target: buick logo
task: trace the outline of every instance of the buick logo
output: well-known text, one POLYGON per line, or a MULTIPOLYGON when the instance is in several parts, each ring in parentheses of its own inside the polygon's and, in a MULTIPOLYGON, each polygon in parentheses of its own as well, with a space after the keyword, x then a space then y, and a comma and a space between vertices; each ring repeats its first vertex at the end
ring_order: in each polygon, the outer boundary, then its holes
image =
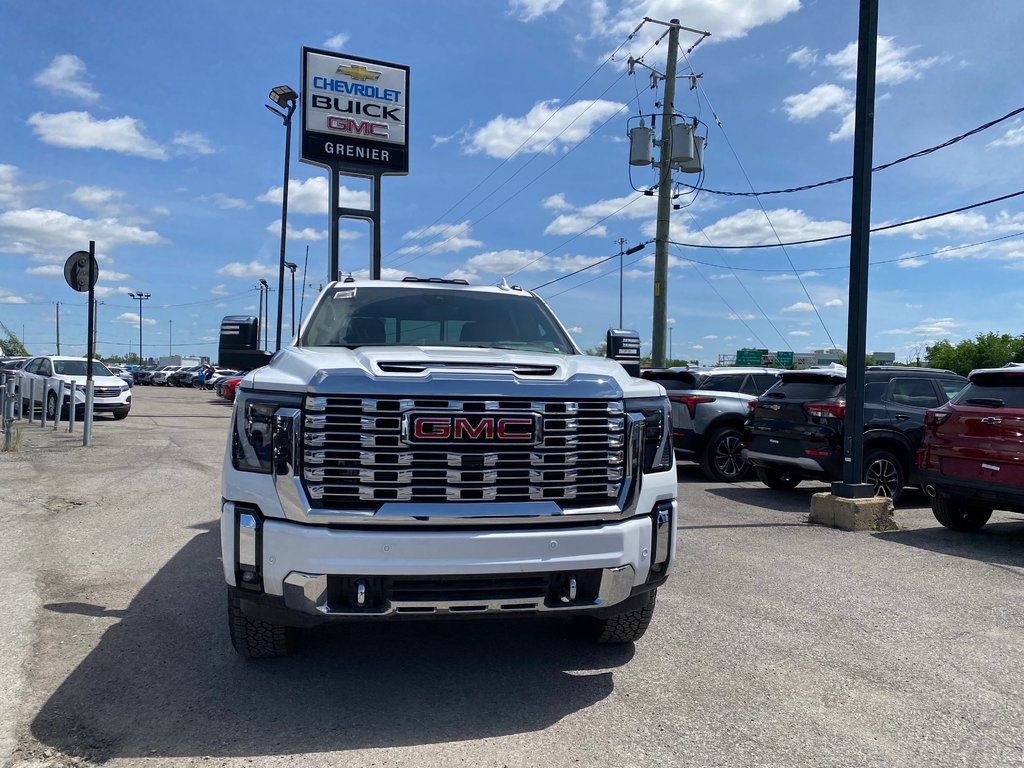
POLYGON ((420 443, 477 445, 488 444, 515 444, 529 446, 537 444, 540 431, 540 418, 538 414, 457 414, 410 412, 403 416, 402 431, 403 441, 408 444, 420 443))

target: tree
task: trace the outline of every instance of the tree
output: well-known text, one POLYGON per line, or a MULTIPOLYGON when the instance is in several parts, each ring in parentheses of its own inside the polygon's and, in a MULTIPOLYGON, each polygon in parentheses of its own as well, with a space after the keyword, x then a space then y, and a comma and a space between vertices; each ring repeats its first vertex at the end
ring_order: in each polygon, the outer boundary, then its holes
POLYGON ((0 329, 3 333, 0 337, 0 347, 6 355, 27 357, 29 354, 22 341, 15 336, 13 332, 9 329, 0 321, 0 329))
POLYGON ((990 333, 980 334, 974 339, 966 339, 954 345, 949 340, 942 340, 926 348, 926 356, 929 366, 951 370, 962 375, 967 375, 972 369, 1001 367, 1009 362, 1024 362, 1024 334, 1015 337, 1009 334, 990 333))

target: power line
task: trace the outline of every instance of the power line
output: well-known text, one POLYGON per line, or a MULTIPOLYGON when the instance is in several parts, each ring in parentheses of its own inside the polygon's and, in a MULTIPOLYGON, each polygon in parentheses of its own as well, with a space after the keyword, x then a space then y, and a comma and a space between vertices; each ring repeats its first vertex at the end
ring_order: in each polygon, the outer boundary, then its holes
MULTIPOLYGON (((983 124, 971 130, 933 146, 918 151, 889 162, 873 167, 872 172, 884 170, 910 160, 922 157, 953 145, 963 140, 986 130, 1024 112, 1024 107, 1016 109, 1001 117, 983 124)), ((846 175, 823 181, 790 188, 761 191, 742 192, 736 191, 725 191, 685 184, 680 185, 719 196, 749 197, 763 195, 773 195, 800 192, 848 181, 852 179, 852 175, 846 175)))

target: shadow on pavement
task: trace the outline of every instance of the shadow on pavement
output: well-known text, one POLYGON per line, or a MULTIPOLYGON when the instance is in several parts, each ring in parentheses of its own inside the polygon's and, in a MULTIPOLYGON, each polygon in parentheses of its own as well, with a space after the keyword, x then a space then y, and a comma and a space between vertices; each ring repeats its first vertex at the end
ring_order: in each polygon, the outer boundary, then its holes
MULTIPOLYGON (((286 659, 248 662, 235 655, 228 639, 216 524, 208 524, 140 590, 120 621, 108 628, 94 649, 49 698, 31 723, 31 735, 51 749, 99 762, 119 757, 234 756, 278 755, 466 740, 540 730, 609 696, 614 688, 611 668, 627 663, 635 652, 632 646, 593 646, 575 638, 571 621, 510 621, 358 623, 309 631, 298 654, 286 659)), ((48 604, 51 638, 72 635, 94 616, 116 613, 87 603, 48 604)), ((45 670, 48 656, 58 650, 42 648, 39 663, 45 670)))
POLYGON ((799 513, 805 515, 809 513, 812 496, 816 493, 827 490, 827 487, 809 483, 806 487, 802 486, 792 490, 779 490, 763 487, 754 488, 724 485, 705 489, 707 493, 741 504, 783 512, 799 513))
POLYGON ((965 533, 949 530, 936 523, 934 527, 890 532, 878 532, 871 535, 884 540, 943 554, 980 561, 996 565, 1024 568, 1024 522, 990 522, 977 533, 965 533))

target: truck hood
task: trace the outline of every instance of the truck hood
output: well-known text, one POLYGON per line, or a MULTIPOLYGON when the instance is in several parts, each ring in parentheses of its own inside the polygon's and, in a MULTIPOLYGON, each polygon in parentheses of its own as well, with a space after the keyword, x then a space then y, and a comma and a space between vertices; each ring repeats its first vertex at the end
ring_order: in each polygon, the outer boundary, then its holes
POLYGON ((664 388, 653 382, 630 377, 618 363, 606 358, 487 348, 398 346, 369 346, 352 349, 340 347, 297 347, 289 346, 276 353, 269 364, 246 375, 241 384, 243 389, 333 394, 376 395, 461 396, 570 399, 587 398, 651 397, 664 395, 664 388))

